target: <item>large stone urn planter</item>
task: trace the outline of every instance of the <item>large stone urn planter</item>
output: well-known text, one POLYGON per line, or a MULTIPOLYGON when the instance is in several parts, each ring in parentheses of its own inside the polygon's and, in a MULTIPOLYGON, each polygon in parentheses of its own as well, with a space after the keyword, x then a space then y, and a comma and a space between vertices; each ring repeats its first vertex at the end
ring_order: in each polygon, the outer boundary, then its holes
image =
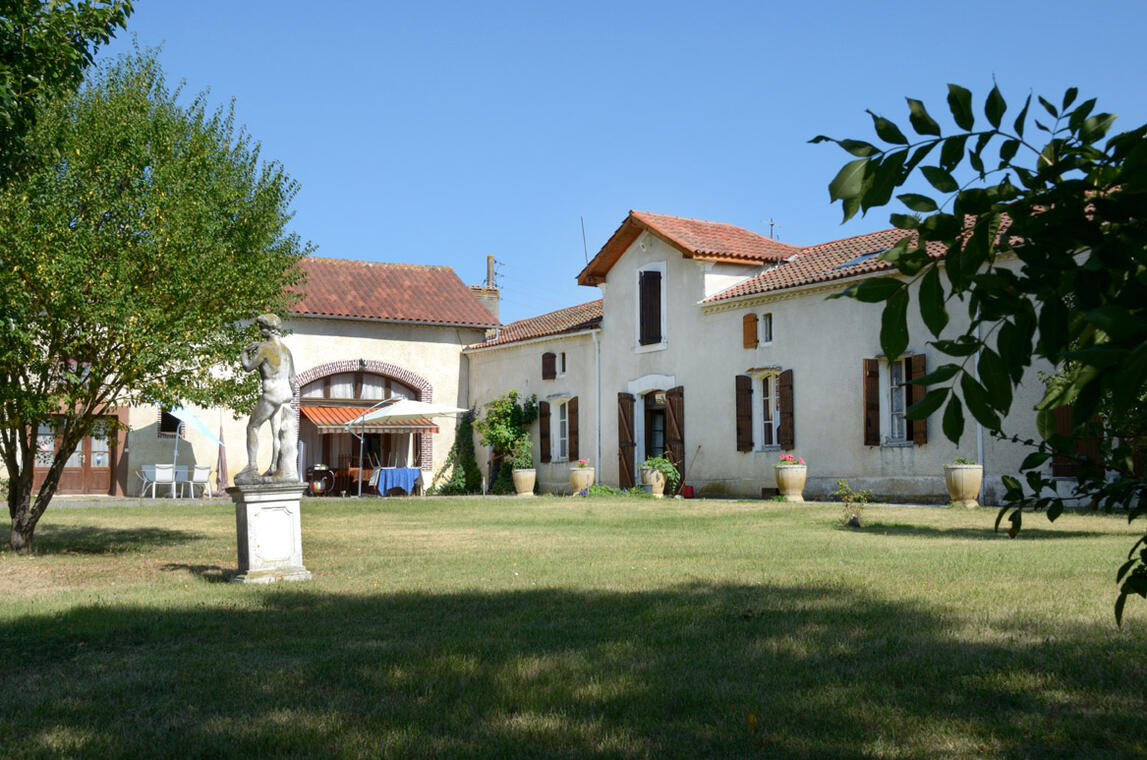
POLYGON ((805 485, 807 474, 807 465, 798 464, 790 465, 775 465, 776 480, 780 496, 787 502, 803 502, 803 489, 805 485))
POLYGON ((585 467, 571 467, 569 470, 569 483, 572 492, 576 494, 587 489, 595 483, 595 468, 586 466, 585 467))
POLYGON ((945 481, 952 506, 960 506, 968 508, 975 508, 979 506, 978 498, 983 476, 982 464, 950 464, 945 466, 945 481))
POLYGON ((643 483, 650 486, 652 495, 658 499, 663 498, 666 481, 666 476, 660 471, 652 467, 648 468, 643 467, 641 471, 642 475, 643 483))
POLYGON ((515 490, 517 496, 533 496, 533 493, 536 481, 536 469, 518 469, 516 468, 512 470, 512 474, 515 490))

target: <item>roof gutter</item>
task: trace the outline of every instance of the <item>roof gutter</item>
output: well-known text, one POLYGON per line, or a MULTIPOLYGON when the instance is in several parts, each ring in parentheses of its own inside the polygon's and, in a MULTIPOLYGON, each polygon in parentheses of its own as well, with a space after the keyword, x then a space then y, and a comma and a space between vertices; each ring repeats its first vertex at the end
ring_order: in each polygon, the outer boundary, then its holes
POLYGON ((499 323, 482 323, 484 324, 438 321, 410 320, 339 315, 332 315, 290 312, 290 319, 319 319, 353 321, 409 325, 440 326, 457 328, 484 329, 496 329, 504 326, 499 323))
POLYGON ((462 354, 468 354, 534 344, 583 336, 601 334, 602 328, 598 327, 569 332, 556 333, 552 334, 487 346, 476 345, 467 347, 462 350, 462 354))

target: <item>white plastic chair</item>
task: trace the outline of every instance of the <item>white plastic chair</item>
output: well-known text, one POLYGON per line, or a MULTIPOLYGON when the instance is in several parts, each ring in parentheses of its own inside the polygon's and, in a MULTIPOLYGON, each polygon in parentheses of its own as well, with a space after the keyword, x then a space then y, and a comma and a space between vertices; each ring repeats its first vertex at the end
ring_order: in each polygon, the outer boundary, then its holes
POLYGON ((153 500, 156 496, 156 487, 159 485, 168 485, 170 489, 170 496, 174 499, 176 492, 176 484, 173 464, 156 464, 154 478, 150 484, 153 500))
POLYGON ((210 469, 210 465, 194 465, 193 471, 189 479, 183 482, 189 488, 191 497, 194 497, 195 486, 201 487, 201 495, 212 496, 211 486, 209 481, 210 469))

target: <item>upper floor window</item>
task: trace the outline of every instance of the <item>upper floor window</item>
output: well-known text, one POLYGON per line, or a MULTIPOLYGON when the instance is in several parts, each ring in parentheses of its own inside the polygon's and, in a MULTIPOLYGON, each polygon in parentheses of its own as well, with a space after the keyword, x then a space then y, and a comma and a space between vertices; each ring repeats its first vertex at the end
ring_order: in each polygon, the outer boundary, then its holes
POLYGON ((639 346, 657 346, 665 342, 665 320, 666 316, 664 262, 659 262, 645 267, 638 272, 637 293, 637 339, 639 346))
POLYGON ((772 342, 773 334, 773 322, 771 313, 760 314, 759 321, 756 312, 743 315, 742 324, 743 347, 747 349, 754 349, 761 345, 767 345, 772 342))

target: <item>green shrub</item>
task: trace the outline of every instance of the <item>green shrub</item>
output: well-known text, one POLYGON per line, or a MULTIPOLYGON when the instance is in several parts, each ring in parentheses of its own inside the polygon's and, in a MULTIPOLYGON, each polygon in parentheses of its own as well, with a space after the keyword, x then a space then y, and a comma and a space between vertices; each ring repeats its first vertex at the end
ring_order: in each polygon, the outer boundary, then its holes
POLYGON ((431 493, 437 495, 481 494, 482 482, 481 472, 476 462, 473 434, 475 412, 471 410, 462 416, 456 434, 455 441, 442 468, 435 474, 431 493), (449 473, 449 478, 440 483, 445 473, 449 473))
POLYGON ((832 493, 833 497, 843 502, 842 517, 842 524, 854 527, 863 527, 863 511, 865 506, 872 498, 871 490, 865 489, 855 490, 850 487, 845 479, 837 479, 836 484, 836 490, 832 493))

